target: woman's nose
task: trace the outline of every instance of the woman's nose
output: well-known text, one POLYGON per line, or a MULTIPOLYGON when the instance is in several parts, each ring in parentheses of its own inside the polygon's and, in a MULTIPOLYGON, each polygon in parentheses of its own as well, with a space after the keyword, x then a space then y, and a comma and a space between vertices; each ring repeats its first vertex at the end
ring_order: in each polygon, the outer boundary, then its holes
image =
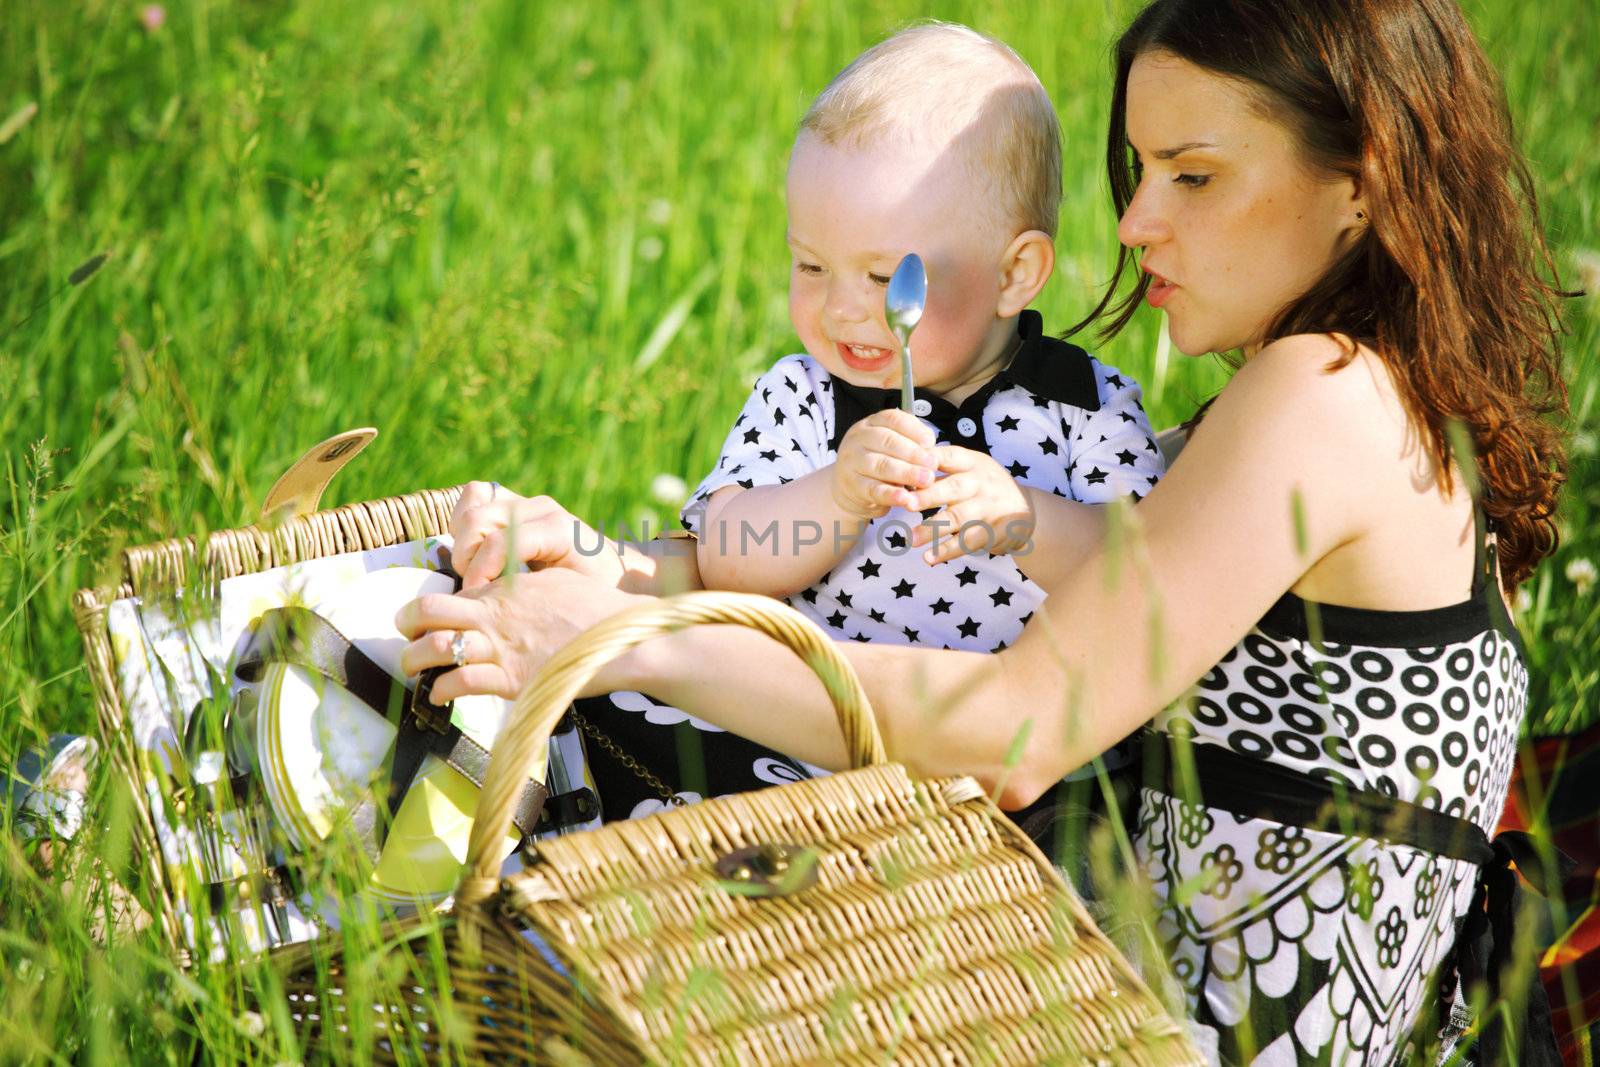
POLYGON ((1148 247, 1170 237, 1170 227, 1159 206, 1157 196, 1151 192, 1147 183, 1141 182, 1119 221, 1117 233, 1121 243, 1131 248, 1148 247))

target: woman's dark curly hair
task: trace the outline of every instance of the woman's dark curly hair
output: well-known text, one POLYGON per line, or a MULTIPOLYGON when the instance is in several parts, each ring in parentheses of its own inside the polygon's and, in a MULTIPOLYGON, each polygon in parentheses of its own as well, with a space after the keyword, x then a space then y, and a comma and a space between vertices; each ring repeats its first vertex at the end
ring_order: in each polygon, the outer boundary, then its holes
MULTIPOLYGON (((1368 345, 1388 366, 1413 420, 1450 487, 1452 423, 1470 436, 1485 509, 1496 523, 1504 579, 1519 585, 1558 544, 1554 513, 1566 470, 1561 420, 1568 403, 1560 366, 1560 288, 1527 167, 1516 148, 1502 86, 1454 0, 1154 0, 1136 17, 1117 43, 1107 160, 1113 203, 1119 218, 1133 198, 1140 172, 1126 135, 1127 80, 1136 56, 1158 50, 1246 84, 1294 135, 1312 168, 1353 178, 1364 195, 1370 226, 1324 276, 1276 317, 1266 339, 1316 331, 1342 335, 1368 345)), ((1105 298, 1076 330, 1103 319, 1109 337, 1130 320, 1148 284, 1147 275, 1119 302, 1114 295, 1133 254, 1124 247, 1105 298)))

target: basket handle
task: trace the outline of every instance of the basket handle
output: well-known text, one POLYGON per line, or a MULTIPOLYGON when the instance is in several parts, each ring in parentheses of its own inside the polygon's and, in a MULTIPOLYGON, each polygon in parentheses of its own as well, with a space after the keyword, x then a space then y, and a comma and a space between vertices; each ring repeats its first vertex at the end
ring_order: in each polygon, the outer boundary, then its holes
POLYGON ((490 897, 498 888, 500 860, 492 845, 508 836, 519 784, 530 774, 535 754, 542 751, 573 698, 604 664, 644 641, 695 625, 738 624, 757 630, 795 651, 815 672, 831 697, 854 768, 888 762, 882 739, 865 693, 851 666, 821 629, 792 608, 768 597, 730 592, 692 592, 657 600, 603 620, 557 652, 521 693, 495 741, 472 828, 462 881, 456 895, 457 905, 472 905, 490 897))
POLYGON ((267 520, 281 510, 295 516, 309 515, 317 510, 322 493, 339 470, 377 436, 377 429, 368 427, 341 432, 315 445, 300 457, 277 481, 269 491, 262 508, 263 519, 267 520))

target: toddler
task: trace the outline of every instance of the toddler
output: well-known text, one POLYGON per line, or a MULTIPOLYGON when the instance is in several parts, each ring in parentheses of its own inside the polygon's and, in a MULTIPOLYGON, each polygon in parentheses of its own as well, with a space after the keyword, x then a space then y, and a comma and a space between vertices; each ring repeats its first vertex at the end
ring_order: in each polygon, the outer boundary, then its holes
MULTIPOLYGON (((1048 96, 1028 65, 1004 44, 962 26, 928 23, 903 31, 865 52, 834 79, 805 115, 790 160, 787 184, 791 319, 806 352, 782 358, 757 381, 716 462, 682 511, 684 526, 698 536, 698 563, 705 586, 779 596, 838 638, 996 652, 1014 640, 1088 530, 1083 506, 1146 493, 1162 472, 1162 461, 1134 382, 1075 346, 1045 335, 1040 315, 1027 309, 1053 272, 1061 165, 1058 123, 1048 96), (912 339, 915 410, 899 411, 900 351, 884 317, 885 287, 900 258, 918 252, 929 276, 928 304, 912 339)), ((620 746, 637 757, 664 748, 641 731, 676 722, 693 731, 704 764, 694 769, 707 794, 730 793, 805 776, 815 771, 640 695, 620 692, 607 699, 636 715, 592 716, 628 734, 620 746)), ((614 789, 604 795, 608 819, 661 808, 641 781, 638 802, 618 808, 614 789)), ((684 781, 668 766, 660 777, 684 781)))

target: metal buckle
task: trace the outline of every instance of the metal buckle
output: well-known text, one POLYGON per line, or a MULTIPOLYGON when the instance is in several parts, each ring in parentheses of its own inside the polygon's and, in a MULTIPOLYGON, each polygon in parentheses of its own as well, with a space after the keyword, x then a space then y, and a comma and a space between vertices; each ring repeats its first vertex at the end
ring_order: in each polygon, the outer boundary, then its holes
POLYGON ((762 897, 787 896, 814 886, 818 879, 816 850, 790 844, 764 843, 734 851, 716 860, 715 869, 730 885, 729 890, 738 894, 762 897))
POLYGON ((411 697, 409 710, 419 727, 442 735, 450 732, 452 709, 450 705, 437 705, 432 701, 431 694, 434 683, 441 674, 454 667, 428 668, 421 672, 411 697))

